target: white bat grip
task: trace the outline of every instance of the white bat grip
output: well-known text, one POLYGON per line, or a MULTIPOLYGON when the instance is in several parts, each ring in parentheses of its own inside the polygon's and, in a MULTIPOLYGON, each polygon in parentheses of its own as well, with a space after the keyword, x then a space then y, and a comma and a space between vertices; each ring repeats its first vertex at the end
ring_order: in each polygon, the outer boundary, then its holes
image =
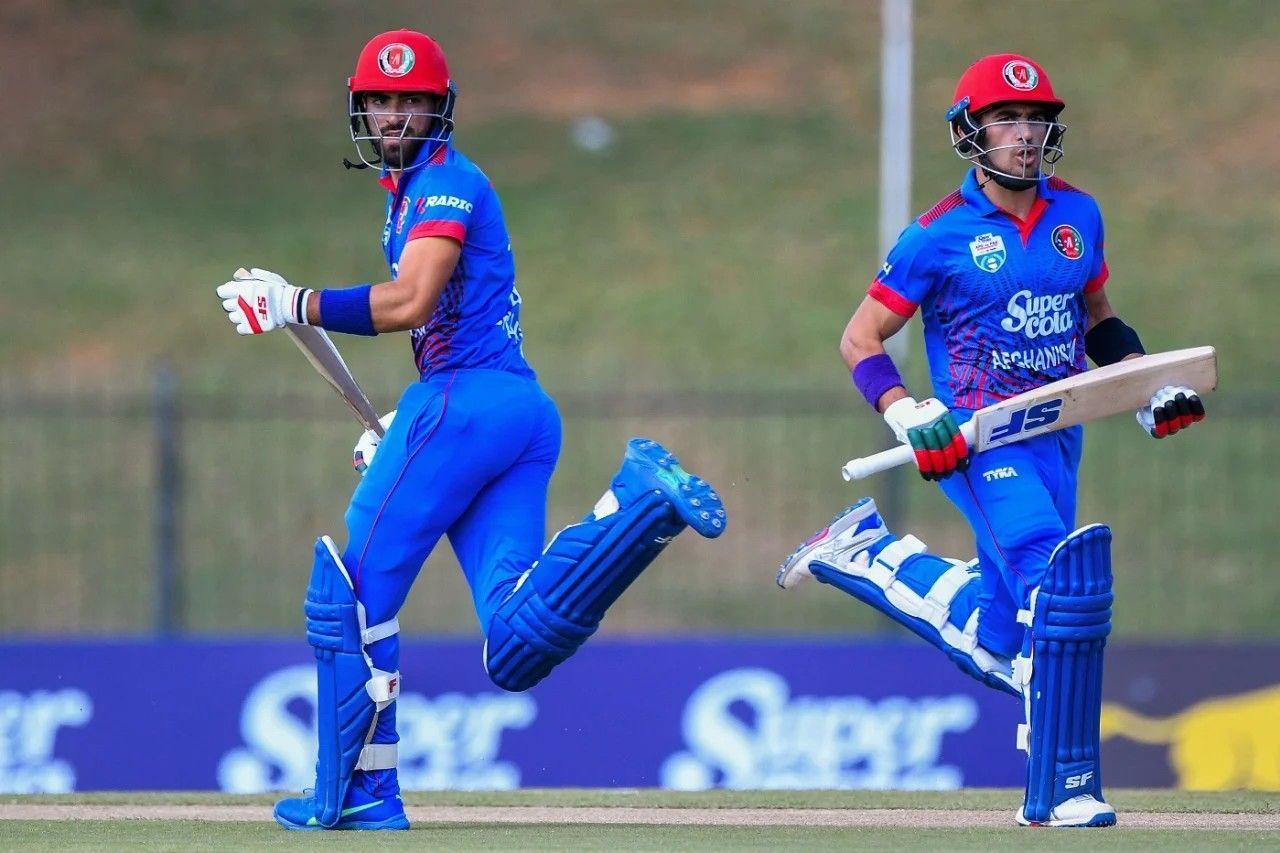
POLYGON ((869 456, 851 459, 842 468, 842 474, 845 481, 858 480, 907 463, 913 460, 913 452, 909 445, 900 444, 892 448, 869 456))
MULTIPOLYGON (((913 461, 914 453, 909 445, 900 444, 892 448, 869 456, 852 459, 841 468, 844 481, 863 479, 870 476, 913 461)), ((971 420, 961 426, 960 430, 972 452, 976 435, 976 424, 971 420)))

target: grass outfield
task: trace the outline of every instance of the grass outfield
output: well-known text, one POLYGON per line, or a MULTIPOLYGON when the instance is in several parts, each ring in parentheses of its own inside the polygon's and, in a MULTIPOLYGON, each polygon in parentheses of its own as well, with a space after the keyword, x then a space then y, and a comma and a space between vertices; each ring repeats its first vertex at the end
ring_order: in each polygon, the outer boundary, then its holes
MULTIPOLYGON (((1083 837, 1074 832, 1032 832, 1012 825, 1011 810, 1019 794, 1011 790, 975 790, 959 792, 718 791, 701 793, 595 790, 529 790, 493 793, 413 793, 406 797, 414 832, 361 837, 360 843, 386 848, 419 848, 425 843, 443 849, 851 849, 1079 849, 1083 843, 1098 850, 1195 849, 1273 849, 1280 841, 1280 795, 1258 793, 1199 793, 1135 790, 1112 792, 1111 800, 1120 812, 1120 826, 1083 837)), ((59 848, 187 850, 192 849, 296 849, 353 844, 349 836, 285 833, 269 821, 271 797, 176 793, 150 794, 103 794, 0 796, 0 849, 59 848), (191 819, 175 819, 175 807, 190 810, 191 819), (41 818, 29 819, 36 809, 49 809, 41 818)))

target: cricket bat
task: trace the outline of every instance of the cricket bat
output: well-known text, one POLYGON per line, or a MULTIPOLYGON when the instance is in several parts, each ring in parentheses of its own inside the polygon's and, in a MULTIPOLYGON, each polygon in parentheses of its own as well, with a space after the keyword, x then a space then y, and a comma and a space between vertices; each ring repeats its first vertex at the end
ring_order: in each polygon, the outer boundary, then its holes
POLYGON ((321 376, 330 384, 347 405, 361 424, 368 430, 372 430, 380 437, 385 433, 379 421, 379 416, 364 392, 358 384, 334 344, 322 328, 289 323, 285 325, 286 332, 321 376))
MULTIPOLYGON (((1186 385, 1202 395, 1215 390, 1218 382, 1216 352, 1211 345, 1146 355, 1094 369, 1057 381, 978 410, 960 429, 974 453, 1120 413, 1132 412, 1147 404, 1156 391, 1167 385, 1186 385)), ((911 447, 904 444, 873 455, 852 459, 841 469, 845 481, 860 479, 912 461, 914 457, 911 447)))

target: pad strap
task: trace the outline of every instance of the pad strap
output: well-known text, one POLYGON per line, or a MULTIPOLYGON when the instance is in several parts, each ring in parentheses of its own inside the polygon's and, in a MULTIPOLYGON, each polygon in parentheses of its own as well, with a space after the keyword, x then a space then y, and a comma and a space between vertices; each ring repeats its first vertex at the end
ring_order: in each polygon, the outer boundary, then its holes
POLYGON ((356 764, 356 770, 365 771, 372 771, 396 768, 398 763, 398 744, 371 744, 364 745, 356 764))
MULTIPOLYGON (((392 619, 365 629, 361 632, 362 642, 366 647, 378 641, 399 633, 400 627, 397 616, 392 619)), ((363 619, 363 606, 361 609, 361 616, 363 619)))

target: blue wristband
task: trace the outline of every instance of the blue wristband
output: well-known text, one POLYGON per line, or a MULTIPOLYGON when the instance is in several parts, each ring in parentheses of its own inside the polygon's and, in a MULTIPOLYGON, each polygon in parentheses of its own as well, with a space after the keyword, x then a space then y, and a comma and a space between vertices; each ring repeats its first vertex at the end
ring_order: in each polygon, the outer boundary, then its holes
POLYGON ((332 331, 350 334, 372 336, 377 334, 373 321, 371 308, 370 293, 372 285, 362 284, 350 288, 326 289, 320 292, 320 325, 324 328, 332 331))
POLYGON ((863 359, 851 371, 851 379, 872 408, 878 411, 877 405, 881 396, 892 388, 905 385, 890 356, 885 353, 880 353, 863 359))

